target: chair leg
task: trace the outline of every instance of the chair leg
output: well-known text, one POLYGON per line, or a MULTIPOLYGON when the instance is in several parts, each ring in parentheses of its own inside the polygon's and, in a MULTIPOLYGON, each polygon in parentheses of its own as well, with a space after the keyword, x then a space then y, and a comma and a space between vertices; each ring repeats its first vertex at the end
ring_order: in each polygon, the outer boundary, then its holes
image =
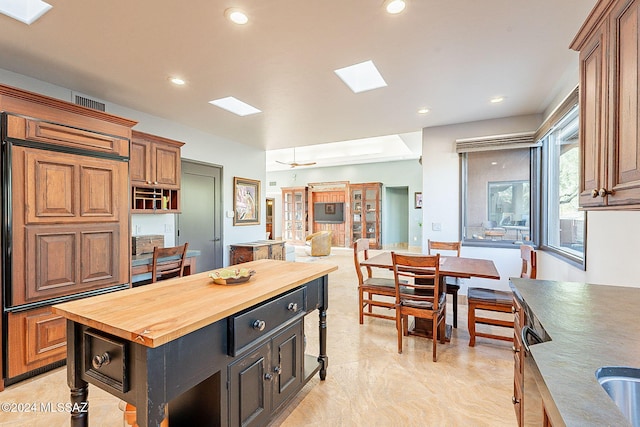
MULTIPOLYGON (((372 313, 372 305, 370 304, 367 305, 368 311, 370 313, 372 313)), ((372 300, 372 294, 370 293, 368 293, 368 299, 371 300, 372 300)))
POLYGON ((359 291, 359 322, 362 326, 364 320, 363 305, 363 292, 360 288, 359 291))
POLYGON ((476 338, 475 333, 475 328, 476 324, 475 319, 475 304, 472 302, 468 302, 468 329, 470 337, 469 344, 470 347, 474 347, 476 338))
POLYGON ((434 363, 437 360, 436 353, 438 337, 437 335, 438 331, 438 315, 436 314, 432 319, 432 342, 433 340, 432 346, 433 356, 432 356, 434 363))
POLYGON ((402 353, 403 327, 403 319, 398 309, 397 308, 396 313, 396 323, 397 335, 398 353, 400 354, 402 353))
POLYGON ((453 328, 457 328, 458 318, 458 293, 457 291, 453 293, 453 299, 452 297, 453 303, 453 328))

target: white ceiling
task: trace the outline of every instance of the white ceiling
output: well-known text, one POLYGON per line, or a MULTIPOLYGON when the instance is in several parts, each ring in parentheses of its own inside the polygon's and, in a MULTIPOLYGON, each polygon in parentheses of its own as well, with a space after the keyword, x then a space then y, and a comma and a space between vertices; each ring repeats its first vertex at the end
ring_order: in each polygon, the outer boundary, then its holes
MULTIPOLYGON (((409 0, 405 12, 395 16, 385 13, 381 0, 198 0, 163 2, 144 0, 48 0, 54 7, 30 26, 0 14, 0 67, 97 98, 178 122, 235 141, 269 150, 345 141, 332 156, 343 160, 350 150, 390 151, 394 158, 419 157, 420 148, 410 144, 424 127, 542 112, 577 67, 577 54, 567 47, 597 0, 409 0), (336 75, 333 70, 372 59, 389 86, 354 95, 336 75), (260 114, 240 118, 207 102, 231 95, 262 110, 260 114), (242 7, 249 16, 249 24, 240 27, 225 20, 224 10, 230 7, 242 7), (176 75, 188 81, 184 87, 175 87, 167 79, 176 75), (490 104, 490 97, 506 96, 502 104, 490 104), (432 111, 422 116, 416 112, 426 106, 432 111), (392 135, 381 139, 364 139, 392 135)), ((296 150, 296 160, 321 159, 332 145, 308 153, 296 150)), ((272 154, 284 162, 294 159, 291 149, 272 154)))

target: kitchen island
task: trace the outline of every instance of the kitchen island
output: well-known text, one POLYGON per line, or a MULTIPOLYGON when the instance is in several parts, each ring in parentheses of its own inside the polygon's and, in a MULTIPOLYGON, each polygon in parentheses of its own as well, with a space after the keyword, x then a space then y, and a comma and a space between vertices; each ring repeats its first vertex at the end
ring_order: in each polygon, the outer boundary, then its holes
POLYGON ((325 378, 328 361, 326 350, 326 311, 328 307, 328 273, 337 269, 334 265, 319 263, 299 263, 271 260, 260 260, 236 266, 256 270, 255 276, 247 283, 230 286, 212 284, 207 272, 164 281, 146 286, 56 305, 53 310, 67 318, 67 365, 72 407, 71 426, 88 426, 87 396, 88 382, 137 407, 137 423, 140 427, 159 426, 168 408, 170 426, 264 425, 319 371, 321 380, 325 378), (304 316, 317 309, 319 313, 319 356, 304 355, 304 316))
POLYGON ((640 330, 636 327, 638 307, 640 303, 640 289, 636 288, 543 280, 511 279, 511 286, 514 291, 516 299, 522 302, 529 316, 535 318, 535 323, 546 331, 550 341, 529 346, 534 366, 534 375, 547 413, 553 426, 624 426, 630 424, 596 379, 596 371, 602 366, 621 366, 640 367, 638 352, 640 348, 640 330))

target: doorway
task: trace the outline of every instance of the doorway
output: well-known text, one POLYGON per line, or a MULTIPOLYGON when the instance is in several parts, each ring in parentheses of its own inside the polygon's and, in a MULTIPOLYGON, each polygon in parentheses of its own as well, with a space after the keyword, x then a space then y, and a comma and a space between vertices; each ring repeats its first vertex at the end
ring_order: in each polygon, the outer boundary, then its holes
POLYGON ((176 241, 178 245, 188 242, 190 250, 197 250, 201 252, 196 262, 196 272, 201 272, 223 267, 222 222, 222 167, 210 164, 186 160, 182 160, 181 191, 181 213, 176 216, 176 241))
POLYGON ((268 240, 274 240, 273 219, 273 215, 275 204, 275 198, 266 198, 266 230, 267 236, 266 236, 268 240))
POLYGON ((407 249, 409 242, 409 196, 408 187, 386 187, 385 191, 386 201, 385 199, 386 212, 385 212, 387 219, 383 221, 383 228, 385 225, 387 230, 383 229, 383 247, 392 249, 396 248, 403 249, 407 249))

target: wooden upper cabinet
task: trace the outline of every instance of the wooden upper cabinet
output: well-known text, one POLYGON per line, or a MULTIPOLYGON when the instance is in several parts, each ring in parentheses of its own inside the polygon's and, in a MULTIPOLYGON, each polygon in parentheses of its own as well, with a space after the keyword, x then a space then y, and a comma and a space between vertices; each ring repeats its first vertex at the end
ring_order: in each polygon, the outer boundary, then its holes
POLYGON ((570 47, 580 52, 580 101, 581 183, 580 205, 584 208, 640 208, 640 148, 639 91, 640 87, 639 62, 640 33, 639 20, 640 0, 603 0, 597 3, 570 47))
POLYGON ((156 213, 179 212, 179 196, 181 173, 181 148, 184 143, 145 133, 133 131, 131 143, 129 167, 129 177, 132 188, 131 210, 135 213, 156 213))
POLYGON ((142 185, 166 188, 179 189, 180 185, 181 163, 180 148, 184 143, 136 131, 132 131, 132 135, 130 159, 130 179, 132 185, 142 185))

